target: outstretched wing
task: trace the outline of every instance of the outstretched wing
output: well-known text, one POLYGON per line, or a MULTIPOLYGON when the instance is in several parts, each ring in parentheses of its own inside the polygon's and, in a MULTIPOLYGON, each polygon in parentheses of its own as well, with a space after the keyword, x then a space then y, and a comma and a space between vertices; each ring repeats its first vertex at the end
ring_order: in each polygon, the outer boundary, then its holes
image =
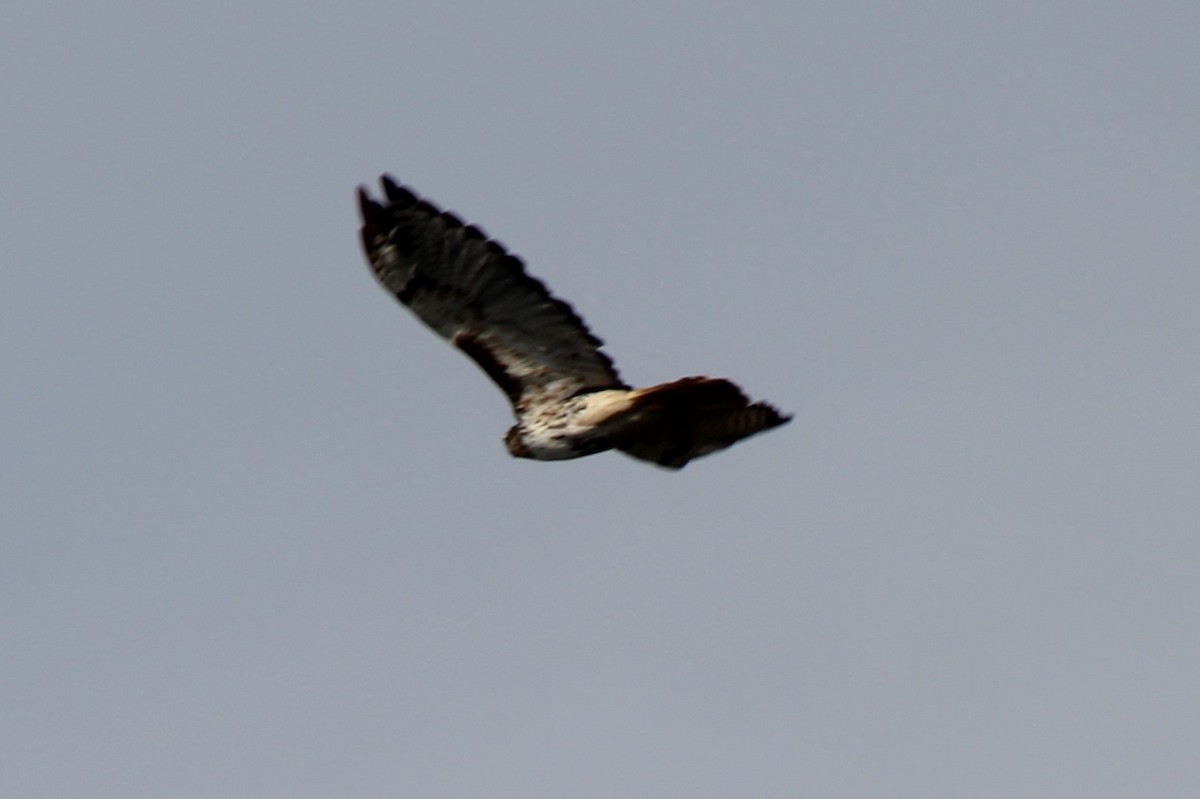
POLYGON ((609 357, 599 350, 602 345, 568 304, 553 297, 541 282, 525 273, 523 262, 477 228, 427 202, 385 175, 381 178, 386 202, 375 201, 360 186, 359 199, 363 223, 360 234, 367 259, 380 282, 432 329, 470 356, 506 394, 517 412, 585 392, 608 388, 624 388, 609 357))
POLYGON ((751 403, 738 386, 727 379, 693 376, 656 386, 635 390, 630 397, 639 421, 631 425, 617 440, 617 448, 628 455, 674 469, 681 469, 691 460, 724 449, 745 438, 787 423, 792 419, 765 402, 751 403))

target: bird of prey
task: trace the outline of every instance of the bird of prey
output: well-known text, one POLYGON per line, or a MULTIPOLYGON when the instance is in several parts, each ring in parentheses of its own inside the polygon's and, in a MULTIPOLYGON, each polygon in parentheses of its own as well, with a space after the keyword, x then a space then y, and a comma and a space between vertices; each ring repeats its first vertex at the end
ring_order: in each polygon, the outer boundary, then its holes
POLYGON ((753 403, 729 380, 695 375, 645 388, 633 388, 621 380, 601 344, 567 303, 554 297, 540 281, 527 274, 521 260, 475 226, 466 224, 384 175, 382 200, 373 199, 362 186, 358 192, 362 220, 361 241, 368 263, 381 284, 427 325, 474 360, 508 397, 517 420, 503 440, 514 457, 551 461, 575 458, 613 449, 666 468, 679 469, 695 458, 721 450, 747 437, 789 422, 790 418, 762 401, 753 403))

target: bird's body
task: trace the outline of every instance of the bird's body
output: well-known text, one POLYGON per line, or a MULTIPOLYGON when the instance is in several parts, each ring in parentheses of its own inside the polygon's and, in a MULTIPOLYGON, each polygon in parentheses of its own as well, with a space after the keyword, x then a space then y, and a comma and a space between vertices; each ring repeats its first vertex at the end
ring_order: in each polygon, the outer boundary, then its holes
POLYGON ((511 400, 517 422, 504 439, 513 456, 547 461, 575 458, 612 449, 670 468, 681 468, 686 462, 791 420, 765 403, 752 403, 729 380, 697 376, 638 390, 623 383, 598 340, 566 303, 553 297, 542 283, 526 274, 522 262, 476 228, 426 202, 385 176, 382 181, 387 204, 371 199, 363 188, 358 192, 363 220, 361 237, 367 259, 380 282, 423 321, 473 359, 511 400))
POLYGON ((626 389, 602 389, 566 399, 561 402, 543 405, 521 415, 506 438, 506 443, 513 456, 544 460, 564 460, 608 450, 615 446, 615 437, 633 408, 632 396, 634 391, 626 389))

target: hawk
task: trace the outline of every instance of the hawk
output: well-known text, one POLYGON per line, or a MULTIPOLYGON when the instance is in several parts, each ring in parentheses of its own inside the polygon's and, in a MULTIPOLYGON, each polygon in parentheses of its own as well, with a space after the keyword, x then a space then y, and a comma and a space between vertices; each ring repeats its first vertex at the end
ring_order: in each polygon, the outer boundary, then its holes
POLYGON ((597 338, 568 304, 552 296, 543 283, 527 274, 522 261, 474 225, 467 224, 383 175, 383 200, 372 199, 364 186, 357 190, 362 219, 361 240, 368 263, 381 284, 428 326, 474 360, 508 397, 517 420, 503 440, 514 457, 551 461, 575 458, 613 449, 666 468, 679 469, 695 458, 721 450, 747 437, 791 421, 767 403, 753 403, 729 380, 696 375, 643 389, 624 384, 597 338))

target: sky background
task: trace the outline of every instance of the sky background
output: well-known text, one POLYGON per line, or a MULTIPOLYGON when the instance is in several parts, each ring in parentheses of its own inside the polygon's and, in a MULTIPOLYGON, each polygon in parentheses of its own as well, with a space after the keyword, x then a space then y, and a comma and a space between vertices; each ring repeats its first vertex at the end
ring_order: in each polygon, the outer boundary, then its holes
POLYGON ((5 253, 0 288, 0 795, 25 799, 207 797, 1196 797, 1200 788, 1200 7, 1196 3, 372 2, 48 3, 11 0, 0 14, 0 229, 5 253), (592 324, 628 381, 641 385, 699 373, 727 376, 797 417, 792 424, 673 474, 613 453, 555 465, 511 460, 500 441, 511 413, 487 378, 375 286, 357 246, 353 189, 386 171, 498 237, 592 324))

